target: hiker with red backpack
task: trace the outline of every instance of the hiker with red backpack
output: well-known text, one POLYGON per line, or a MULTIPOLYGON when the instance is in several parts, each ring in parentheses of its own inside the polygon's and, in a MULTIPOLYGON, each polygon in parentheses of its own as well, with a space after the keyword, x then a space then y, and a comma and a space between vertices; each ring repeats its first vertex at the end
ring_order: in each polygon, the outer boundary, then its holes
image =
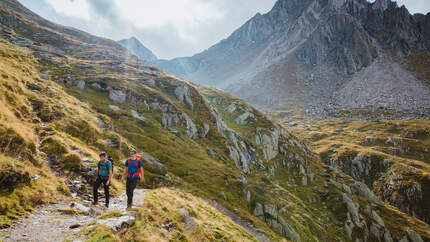
POLYGON ((142 167, 142 159, 139 155, 138 157, 136 150, 132 150, 130 154, 132 156, 126 160, 125 164, 125 168, 123 173, 122 180, 123 182, 126 175, 127 179, 126 184, 127 204, 128 209, 132 207, 133 195, 135 189, 139 180, 140 179, 143 183, 144 181, 144 173, 142 167))

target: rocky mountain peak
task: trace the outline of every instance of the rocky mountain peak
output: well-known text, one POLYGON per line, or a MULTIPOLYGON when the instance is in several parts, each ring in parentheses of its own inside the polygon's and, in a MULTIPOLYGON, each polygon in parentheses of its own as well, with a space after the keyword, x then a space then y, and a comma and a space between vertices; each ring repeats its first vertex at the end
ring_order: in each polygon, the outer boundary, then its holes
POLYGON ((158 60, 157 56, 150 50, 141 43, 141 42, 134 36, 128 39, 124 39, 117 42, 120 44, 136 55, 143 60, 147 61, 151 63, 156 62, 154 61, 158 60))
POLYGON ((375 9, 379 9, 384 11, 389 8, 393 8, 398 7, 397 3, 390 0, 377 0, 373 3, 372 8, 375 9))

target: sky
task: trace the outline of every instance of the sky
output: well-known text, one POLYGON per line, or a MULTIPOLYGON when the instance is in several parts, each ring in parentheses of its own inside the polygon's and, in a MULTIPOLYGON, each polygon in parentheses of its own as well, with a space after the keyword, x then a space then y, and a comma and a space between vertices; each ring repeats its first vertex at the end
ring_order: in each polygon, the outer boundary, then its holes
MULTIPOLYGON (((226 38, 235 30, 256 14, 269 12, 277 0, 18 0, 26 7, 43 17, 56 23, 77 28, 98 36, 118 40, 134 36, 155 53, 159 58, 170 59, 175 57, 188 56, 198 53, 226 38)), ((430 12, 430 0, 397 0, 399 5, 405 5, 411 13, 425 13, 430 12)))

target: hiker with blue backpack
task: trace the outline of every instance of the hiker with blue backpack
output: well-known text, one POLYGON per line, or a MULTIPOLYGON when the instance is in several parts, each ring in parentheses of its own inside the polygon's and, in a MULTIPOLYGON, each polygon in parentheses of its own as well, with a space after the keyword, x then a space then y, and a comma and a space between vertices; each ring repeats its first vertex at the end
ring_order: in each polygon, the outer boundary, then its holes
POLYGON ((123 182, 126 175, 127 179, 126 183, 127 205, 128 210, 132 207, 133 195, 135 189, 139 180, 141 180, 141 182, 144 182, 144 173, 142 167, 142 159, 139 155, 138 157, 136 150, 131 150, 130 155, 131 157, 126 160, 122 180, 123 182))
POLYGON ((111 159, 107 159, 106 154, 104 151, 99 154, 100 160, 97 165, 97 178, 94 184, 93 189, 93 195, 94 199, 93 203, 95 206, 98 202, 98 190, 101 184, 103 184, 104 188, 105 196, 105 206, 109 208, 109 197, 110 199, 109 191, 109 187, 111 180, 113 172, 113 168, 111 159))

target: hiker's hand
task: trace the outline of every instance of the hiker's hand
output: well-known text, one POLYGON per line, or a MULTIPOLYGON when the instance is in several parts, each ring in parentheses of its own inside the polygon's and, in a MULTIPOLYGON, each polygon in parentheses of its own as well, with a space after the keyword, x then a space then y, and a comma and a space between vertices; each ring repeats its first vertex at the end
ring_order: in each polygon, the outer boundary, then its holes
POLYGON ((121 177, 121 181, 123 184, 124 180, 124 177, 121 177))
POLYGON ((109 179, 106 183, 107 187, 108 185, 109 187, 110 181, 109 179))
POLYGON ((140 177, 141 182, 144 183, 144 177, 142 177, 144 176, 140 177))

